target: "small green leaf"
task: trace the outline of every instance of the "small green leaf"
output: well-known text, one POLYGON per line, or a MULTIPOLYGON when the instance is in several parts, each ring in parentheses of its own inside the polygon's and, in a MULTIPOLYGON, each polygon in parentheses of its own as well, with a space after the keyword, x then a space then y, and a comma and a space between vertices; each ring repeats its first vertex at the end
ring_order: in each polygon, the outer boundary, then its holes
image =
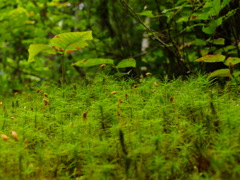
POLYGON ((189 17, 188 16, 185 16, 181 17, 175 22, 179 23, 188 22, 189 21, 189 17))
POLYGON ((88 46, 87 40, 91 40, 93 39, 92 35, 92 31, 86 31, 84 32, 71 32, 59 34, 50 40, 50 43, 55 50, 60 53, 66 52, 67 53, 78 50, 79 49, 84 48, 87 46, 88 46))
POLYGON ((85 67, 89 67, 98 65, 107 64, 113 65, 114 61, 111 59, 110 59, 94 58, 93 59, 89 59, 81 60, 77 62, 72 64, 74 66, 85 67))
POLYGON ((240 71, 234 71, 233 74, 234 77, 236 77, 240 76, 240 71))
POLYGON ((231 0, 223 0, 222 5, 221 3, 221 8, 223 8, 230 3, 231 0))
POLYGON ((228 69, 220 69, 218 70, 217 70, 209 74, 209 77, 231 77, 230 70, 228 69))
POLYGON ((208 25, 207 27, 203 27, 202 30, 204 33, 209 34, 210 34, 210 35, 214 33, 217 26, 217 24, 213 21, 211 21, 208 25))
POLYGON ((228 51, 235 50, 236 50, 236 46, 232 45, 228 45, 230 46, 226 46, 225 45, 224 50, 228 52, 228 51))
POLYGON ((208 13, 204 13, 200 12, 201 13, 195 12, 197 13, 193 13, 190 17, 190 21, 195 21, 204 20, 208 20, 209 18, 209 14, 208 13))
POLYGON ((152 14, 152 11, 148 10, 146 10, 140 13, 138 13, 139 15, 146 16, 150 18, 156 17, 152 14))
POLYGON ((35 58, 34 60, 35 56, 42 52, 44 53, 51 54, 56 54, 56 50, 55 52, 54 50, 50 45, 42 44, 31 44, 29 47, 28 51, 29 53, 28 62, 31 62, 35 60, 35 58))
POLYGON ((206 45, 206 41, 201 39, 197 39, 193 42, 197 45, 206 45))
POLYGON ((206 2, 203 7, 203 9, 208 9, 209 7, 208 14, 211 16, 217 16, 219 13, 221 9, 221 0, 209 0, 211 1, 206 1, 206 2))
POLYGON ((210 10, 210 14, 213 16, 217 16, 221 10, 221 0, 212 0, 211 5, 212 3, 212 8, 210 10))
POLYGON ((216 55, 207 55, 200 58, 194 61, 199 62, 208 62, 208 63, 223 62, 224 61, 226 57, 224 55, 218 54, 216 55))
POLYGON ((136 63, 135 59, 131 58, 127 59, 125 59, 119 62, 119 64, 115 67, 117 68, 121 68, 134 67, 135 68, 136 67, 136 63))
POLYGON ((213 42, 213 44, 218 45, 224 45, 225 43, 225 39, 223 38, 217 38, 219 39, 214 39, 213 42))
POLYGON ((240 58, 236 57, 231 57, 227 58, 227 60, 223 63, 228 66, 229 66, 230 61, 233 65, 239 64, 237 63, 240 63, 240 58))
POLYGON ((219 18, 215 20, 211 20, 213 21, 209 22, 208 26, 202 28, 202 31, 207 34, 211 34, 210 35, 214 33, 217 27, 221 25, 222 23, 222 17, 219 18))

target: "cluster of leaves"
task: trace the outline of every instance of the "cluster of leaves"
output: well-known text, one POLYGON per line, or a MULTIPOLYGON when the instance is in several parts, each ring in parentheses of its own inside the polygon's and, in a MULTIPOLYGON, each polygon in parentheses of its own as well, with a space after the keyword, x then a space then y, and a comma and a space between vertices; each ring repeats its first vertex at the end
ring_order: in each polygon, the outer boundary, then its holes
MULTIPOLYGON (((87 40, 92 40, 92 33, 91 31, 87 31, 85 32, 74 32, 64 33, 57 35, 52 39, 51 38, 50 43, 52 45, 40 44, 34 44, 30 45, 29 50, 29 55, 28 62, 30 62, 34 61, 34 57, 38 54, 42 52, 43 53, 52 54, 56 54, 58 53, 62 55, 62 57, 66 54, 83 48, 87 46, 88 45, 87 40)), ((97 65, 101 65, 100 67, 104 68, 107 64, 113 65, 117 70, 121 69, 122 68, 127 68, 131 67, 135 68, 136 64, 135 60, 131 58, 122 60, 123 61, 119 62, 117 66, 114 66, 114 61, 111 59, 93 58, 95 59, 87 59, 81 60, 73 64, 73 66, 86 67, 96 66, 97 65)), ((122 76, 127 74, 129 73, 121 73, 118 71, 117 76, 122 76)), ((64 64, 61 65, 64 66, 64 64)))
MULTIPOLYGON (((70 65, 82 59, 92 59, 96 58, 105 59, 113 59, 117 65, 120 60, 127 59, 131 51, 130 44, 126 43, 131 41, 134 49, 138 49, 139 45, 135 46, 134 42, 140 43, 134 40, 139 38, 133 35, 135 31, 128 31, 133 27, 133 23, 128 16, 116 3, 105 0, 103 1, 98 0, 83 2, 70 0, 65 2, 58 0, 51 2, 47 0, 33 1, 18 0, 16 1, 1 1, 0 6, 0 13, 1 17, 0 22, 1 27, 0 34, 0 42, 1 46, 0 57, 0 75, 1 87, 0 92, 2 93, 9 90, 20 91, 24 89, 24 86, 30 86, 36 82, 41 82, 44 80, 59 80, 61 69, 61 58, 58 56, 52 56, 51 53, 55 53, 55 50, 49 49, 50 56, 39 56, 39 60, 32 63, 27 62, 29 55, 27 52, 29 45, 38 43, 43 44, 48 44, 49 38, 53 39, 50 44, 54 41, 53 37, 59 34, 70 32, 92 30, 94 34, 94 38, 93 43, 90 43, 88 49, 80 49, 81 53, 67 53, 66 75, 72 81, 80 76, 83 77, 86 73, 94 71, 92 68, 85 70, 80 69, 70 65), (116 28, 117 27, 125 27, 124 29, 116 28), (120 13, 114 15, 113 12, 120 13), (122 33, 125 34, 123 38, 122 33), (113 6, 110 5, 112 2, 113 6)), ((44 49, 49 48, 45 45, 44 49)), ((60 54, 61 49, 57 50, 60 54)))
POLYGON ((30 62, 34 61, 34 57, 41 52, 49 54, 58 54, 56 53, 63 54, 70 53, 74 51, 78 50, 87 46, 88 45, 86 41, 88 40, 92 40, 92 33, 91 31, 88 31, 84 32, 75 32, 65 33, 54 36, 55 37, 51 39, 50 42, 51 45, 41 44, 34 44, 30 45, 29 50, 29 55, 28 62, 30 62))
MULTIPOLYGON (((99 69, 91 68, 91 63, 94 65, 102 63, 107 64, 114 62, 116 68, 121 60, 130 59, 132 68, 136 64, 138 75, 145 71, 149 71, 154 74, 163 75, 173 75, 177 76, 191 72, 195 72, 210 64, 202 65, 194 61, 200 58, 219 54, 236 59, 240 57, 239 39, 240 29, 238 25, 240 17, 239 13, 238 0, 215 0, 193 1, 177 0, 173 4, 171 0, 161 1, 157 0, 152 3, 147 1, 139 2, 135 0, 128 1, 124 0, 116 1, 103 0, 81 1, 75 1, 71 0, 64 2, 57 0, 51 2, 47 0, 35 1, 18 0, 9 2, 4 0, 0 4, 0 13, 1 17, 0 22, 1 27, 0 34, 0 70, 2 85, 1 92, 8 90, 18 91, 24 89, 24 85, 47 80, 59 80, 62 71, 61 64, 62 58, 58 56, 52 56, 53 53, 66 54, 66 75, 71 83, 77 78, 82 77, 89 73, 94 75, 99 69), (69 49, 59 49, 61 45, 54 48, 54 43, 59 43, 57 36, 60 34, 70 32, 84 32, 92 30, 94 39, 89 44, 88 48, 78 50, 82 53, 68 53, 82 47, 77 45, 72 49, 68 46, 69 49), (26 52, 30 44, 47 44, 50 38, 50 46, 44 46, 45 52, 49 49, 50 56, 39 56, 40 60, 33 63, 27 63, 29 54, 26 52), (76 63, 81 59, 83 63, 76 63)), ((116 73, 122 73, 117 67, 116 73)), ((80 44, 84 47, 87 44, 80 44)), ((71 42, 71 37, 67 37, 71 42)))
MULTIPOLYGON (((156 61, 162 61, 158 64, 163 64, 165 68, 165 73, 173 72, 174 68, 177 75, 177 71, 196 71, 200 69, 198 65, 195 61, 200 62, 221 62, 217 58, 218 54, 222 54, 229 57, 229 56, 237 62, 240 55, 239 37, 240 29, 237 24, 240 18, 239 7, 239 2, 235 0, 215 0, 193 1, 189 1, 179 0, 173 3, 169 1, 155 1, 155 3, 146 3, 147 9, 139 13, 135 13, 133 9, 137 9, 134 2, 127 4, 125 0, 122 0, 131 15, 142 24, 154 39, 158 38, 162 41, 157 41, 165 48, 147 56, 143 60, 147 62, 156 64, 156 61), (141 17, 150 19, 150 24, 145 24, 141 21, 141 17), (217 55, 215 59, 211 58, 207 61, 208 57, 214 57, 211 55, 217 55), (196 60, 202 57, 207 60, 196 60), (182 65, 182 60, 185 65, 182 65)), ((217 71, 213 74, 217 75, 217 71)), ((150 47, 154 47, 154 43, 153 45, 150 47)))
POLYGON ((234 66, 240 63, 240 58, 234 57, 236 58, 230 57, 227 58, 226 56, 219 54, 216 55, 207 55, 200 58, 195 61, 197 62, 214 63, 218 62, 222 62, 227 66, 230 68, 219 69, 209 74, 209 77, 214 77, 219 76, 224 77, 235 78, 240 75, 240 71, 234 71, 234 66))

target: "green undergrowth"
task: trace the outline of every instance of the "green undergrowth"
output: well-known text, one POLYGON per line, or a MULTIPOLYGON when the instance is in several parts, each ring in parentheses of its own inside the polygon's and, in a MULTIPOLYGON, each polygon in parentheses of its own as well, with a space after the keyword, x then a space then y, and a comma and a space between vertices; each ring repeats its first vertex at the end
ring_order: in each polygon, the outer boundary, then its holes
POLYGON ((87 81, 80 81, 68 86, 62 86, 45 84, 28 91, 10 96, 0 97, 0 132, 3 136, 0 140, 0 179, 132 179, 236 179, 240 178, 240 101, 239 97, 240 87, 226 84, 224 90, 203 76, 192 77, 185 81, 178 79, 170 81, 166 79, 161 80, 156 78, 147 76, 141 82, 131 79, 119 80, 109 76, 97 75, 94 79, 87 81))

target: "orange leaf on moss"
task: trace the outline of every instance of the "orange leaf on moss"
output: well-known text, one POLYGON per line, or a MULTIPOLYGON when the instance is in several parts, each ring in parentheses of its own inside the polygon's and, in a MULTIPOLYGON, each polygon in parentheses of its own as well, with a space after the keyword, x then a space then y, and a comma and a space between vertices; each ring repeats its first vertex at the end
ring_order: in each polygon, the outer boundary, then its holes
POLYGON ((67 54, 68 53, 74 52, 71 50, 67 50, 67 54))
POLYGON ((76 47, 77 50, 81 49, 83 47, 78 47, 80 46, 76 47))

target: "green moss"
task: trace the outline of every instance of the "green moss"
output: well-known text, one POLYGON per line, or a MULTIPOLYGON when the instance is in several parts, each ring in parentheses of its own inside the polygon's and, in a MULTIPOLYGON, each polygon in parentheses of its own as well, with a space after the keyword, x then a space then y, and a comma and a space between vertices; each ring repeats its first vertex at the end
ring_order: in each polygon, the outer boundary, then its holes
POLYGON ((122 179, 126 178, 133 179, 236 179, 240 176, 239 169, 240 127, 239 87, 233 86, 231 91, 219 88, 203 76, 192 77, 185 81, 178 79, 167 82, 161 81, 155 78, 147 77, 140 83, 134 80, 123 80, 115 79, 110 76, 97 75, 95 79, 88 82, 77 82, 71 86, 64 85, 60 88, 57 86, 45 84, 30 91, 10 96, 0 97, 2 103, 0 117, 0 133, 9 136, 8 142, 0 139, 1 154, 0 159, 0 179, 22 178, 27 179, 47 179, 51 178, 60 179, 122 179), (12 130, 18 133, 18 141, 14 140, 11 136, 12 130), (43 99, 50 103, 45 106, 43 99))

